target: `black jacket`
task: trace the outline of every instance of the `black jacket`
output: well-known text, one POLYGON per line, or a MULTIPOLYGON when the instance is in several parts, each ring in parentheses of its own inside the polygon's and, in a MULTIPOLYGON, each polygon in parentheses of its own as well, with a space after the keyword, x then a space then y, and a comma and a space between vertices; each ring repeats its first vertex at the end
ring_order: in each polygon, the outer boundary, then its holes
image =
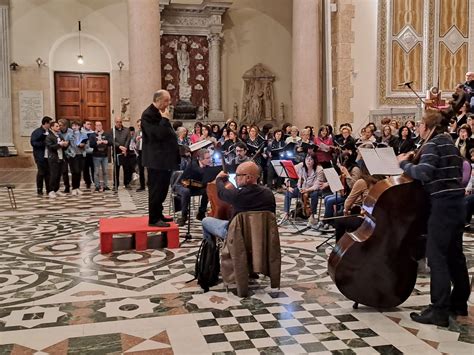
POLYGON ((142 146, 142 165, 148 168, 163 170, 176 170, 180 162, 179 147, 178 148, 177 136, 168 119, 162 117, 158 109, 152 103, 142 114, 141 118, 142 136, 143 141, 142 146))
POLYGON ((98 139, 97 132, 93 132, 95 133, 90 134, 89 139, 90 147, 94 149, 93 150, 92 156, 95 157, 107 157, 109 148, 107 147, 112 146, 112 141, 113 139, 111 134, 107 132, 103 132, 101 136, 102 136, 102 140, 107 140, 108 144, 97 144, 98 139))
POLYGON ((59 145, 59 141, 62 140, 61 138, 50 131, 48 136, 47 136, 45 141, 47 149, 48 149, 48 160, 50 161, 59 162, 60 160, 64 160, 64 153, 63 148, 59 145), (62 153, 61 158, 59 155, 58 151, 62 151, 62 153))
POLYGON ((232 207, 232 215, 231 219, 240 212, 255 211, 269 211, 275 214, 276 206, 275 198, 271 190, 266 187, 257 184, 244 186, 240 188, 231 188, 227 189, 225 186, 226 179, 221 178, 217 178, 216 182, 218 193, 218 197, 223 201, 229 203, 232 207))
POLYGON ((40 162, 44 161, 45 150, 46 146, 45 142, 47 135, 47 131, 46 131, 41 127, 39 127, 32 132, 30 140, 31 145, 33 148, 33 153, 35 162, 40 162))
POLYGON ((414 150, 416 148, 414 140, 410 138, 406 139, 401 139, 403 138, 398 137, 396 141, 394 146, 395 154, 398 155, 403 153, 407 153, 414 150))

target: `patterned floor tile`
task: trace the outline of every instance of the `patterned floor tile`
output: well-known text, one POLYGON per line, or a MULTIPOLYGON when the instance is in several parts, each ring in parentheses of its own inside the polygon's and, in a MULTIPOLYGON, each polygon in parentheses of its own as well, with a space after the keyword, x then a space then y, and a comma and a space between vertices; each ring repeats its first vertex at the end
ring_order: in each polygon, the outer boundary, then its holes
MULTIPOLYGON (((66 210, 56 209, 46 197, 36 197, 33 186, 20 186, 15 190, 19 206, 18 211, 11 211, 5 195, 0 195, 0 333, 0 354, 33 353, 159 353, 166 354, 194 352, 228 354, 251 353, 269 354, 286 353, 355 354, 441 353, 463 354, 471 350, 474 343, 474 322, 472 317, 451 322, 448 329, 416 324, 409 319, 409 312, 423 308, 429 301, 429 276, 420 274, 412 296, 399 309, 382 312, 361 306, 357 311, 339 292, 327 274, 327 257, 324 250, 315 250, 315 246, 324 240, 325 235, 310 229, 294 235, 295 228, 289 225, 280 227, 282 250, 282 281, 280 290, 270 289, 268 277, 251 283, 249 297, 245 299, 237 297, 233 288, 228 294, 221 283, 205 293, 192 281, 197 250, 202 234, 200 222, 193 218, 189 227, 194 239, 179 249, 162 249, 141 251, 117 250, 108 255, 100 255, 98 245, 98 218, 147 214, 147 193, 121 189, 116 193, 99 194, 87 192, 83 195, 90 202, 86 209, 79 199, 70 198, 66 210), (402 333, 403 343, 393 338, 402 333)), ((464 242, 471 278, 474 273, 474 236, 466 232, 464 242)), ((278 210, 282 207, 283 196, 277 195, 278 210)), ((305 228, 305 221, 298 221, 298 229, 305 228)), ((164 210, 169 212, 169 198, 164 210)), ((186 228, 181 228, 181 235, 185 234, 186 228)))

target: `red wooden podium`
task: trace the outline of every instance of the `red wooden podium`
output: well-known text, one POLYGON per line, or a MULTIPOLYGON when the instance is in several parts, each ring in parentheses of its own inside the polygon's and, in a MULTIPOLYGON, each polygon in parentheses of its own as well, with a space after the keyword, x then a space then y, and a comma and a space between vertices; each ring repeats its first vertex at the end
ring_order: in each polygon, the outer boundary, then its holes
POLYGON ((179 248, 179 229, 177 224, 169 221, 170 227, 161 228, 148 226, 148 216, 143 216, 141 217, 102 218, 99 220, 100 246, 101 254, 109 253, 113 251, 113 234, 131 234, 135 235, 135 240, 136 250, 143 250, 147 249, 147 233, 152 232, 159 232, 166 233, 167 241, 167 248, 179 248))

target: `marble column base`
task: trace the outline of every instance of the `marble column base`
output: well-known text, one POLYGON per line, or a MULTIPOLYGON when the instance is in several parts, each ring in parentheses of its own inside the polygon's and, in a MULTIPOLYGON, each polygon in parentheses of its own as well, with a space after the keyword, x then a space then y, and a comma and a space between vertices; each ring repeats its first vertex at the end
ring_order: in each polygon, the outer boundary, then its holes
POLYGON ((211 110, 210 112, 209 110, 208 116, 209 120, 215 121, 216 120, 224 120, 224 112, 219 110, 211 110))
POLYGON ((13 142, 12 118, 11 103, 11 98, 7 97, 5 98, 0 98, 0 124, 1 128, 0 133, 0 146, 7 146, 9 150, 10 155, 17 155, 17 151, 13 142))
POLYGON ((6 145, 9 151, 10 156, 14 156, 18 155, 18 153, 14 145, 12 144, 10 145, 6 145))

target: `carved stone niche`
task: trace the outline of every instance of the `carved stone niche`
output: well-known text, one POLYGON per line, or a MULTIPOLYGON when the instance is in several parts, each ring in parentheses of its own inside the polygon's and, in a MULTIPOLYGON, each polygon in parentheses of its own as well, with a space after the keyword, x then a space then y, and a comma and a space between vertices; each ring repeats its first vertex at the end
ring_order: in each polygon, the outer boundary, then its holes
MULTIPOLYGON (((188 51, 192 54, 190 72, 190 84, 194 82, 191 86, 191 99, 190 104, 194 105, 196 110, 203 113, 209 108, 209 118, 225 116, 221 109, 220 48, 220 38, 222 30, 222 16, 233 3, 228 0, 217 1, 205 0, 198 4, 181 4, 167 0, 160 0, 161 21, 162 49, 168 39, 172 37, 190 39, 190 46, 194 43, 195 47, 189 47, 188 51), (201 50, 206 53, 196 53, 201 50), (201 63, 192 63, 197 60, 201 63)), ((165 73, 163 87, 176 92, 180 91, 180 84, 171 81, 178 76, 172 74, 174 60, 171 52, 167 51, 162 55, 162 73, 165 73), (166 82, 166 73, 169 74, 166 82)), ((177 94, 172 94, 173 103, 177 105, 177 94)))
POLYGON ((242 110, 241 119, 239 123, 248 125, 257 124, 263 121, 272 121, 275 117, 274 100, 274 91, 273 84, 275 79, 275 75, 260 63, 244 73, 243 77, 244 83, 244 88, 242 100, 242 110))

